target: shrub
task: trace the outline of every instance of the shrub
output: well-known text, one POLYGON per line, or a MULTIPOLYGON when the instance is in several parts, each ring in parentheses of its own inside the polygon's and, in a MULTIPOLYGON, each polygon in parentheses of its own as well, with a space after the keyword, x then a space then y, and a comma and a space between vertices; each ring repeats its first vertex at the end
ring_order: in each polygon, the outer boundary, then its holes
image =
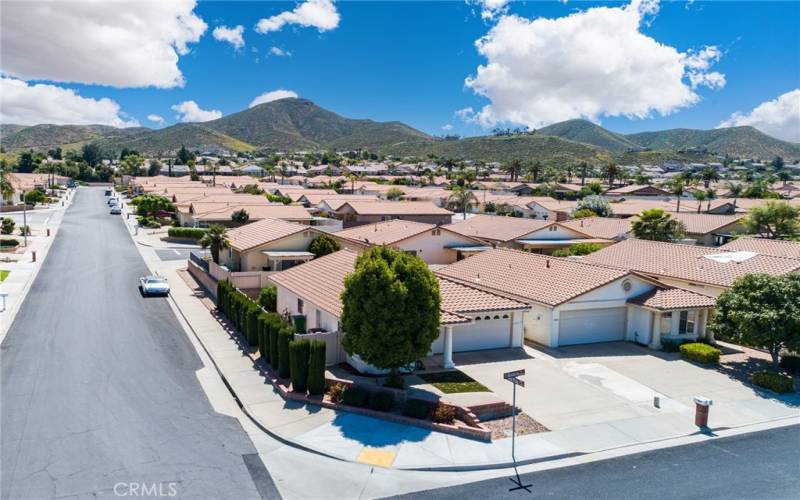
POLYGON ((752 382, 757 386, 771 390, 778 393, 794 392, 795 388, 793 378, 775 372, 765 371, 754 372, 752 376, 752 382))
POLYGON ((12 234, 16 225, 15 221, 9 217, 4 217, 0 223, 0 233, 5 234, 3 235, 8 235, 12 234))
POLYGON ((289 346, 294 337, 292 330, 287 326, 285 326, 279 330, 278 337, 278 373, 281 378, 288 378, 290 374, 290 369, 289 346))
POLYGON ((315 340, 310 342, 310 348, 308 368, 308 380, 307 384, 308 392, 313 395, 318 395, 324 393, 325 379, 326 349, 326 343, 321 340, 315 340))
POLYGON ((663 352, 678 352, 681 345, 687 342, 686 340, 682 339, 661 339, 662 347, 663 352))
POLYGON ((374 391, 369 395, 368 406, 371 409, 378 411, 385 412, 391 409, 394 401, 393 395, 388 391, 382 391, 374 391))
POLYGON ((19 234, 22 236, 30 236, 31 234, 31 229, 29 225, 23 225, 19 227, 19 234))
POLYGON ((384 380, 383 385, 387 387, 398 389, 404 389, 405 385, 403 377, 399 375, 390 375, 384 380))
POLYGON ((279 324, 272 323, 270 324, 269 339, 269 363, 274 369, 278 369, 278 356, 279 358, 278 346, 279 342, 278 339, 281 328, 279 324))
POLYGON ((264 313, 260 313, 258 316, 258 348, 260 356, 263 360, 267 360, 269 356, 269 334, 270 322, 268 314, 264 313))
POLYGON ((185 239, 198 240, 202 238, 206 233, 206 229, 200 228, 171 227, 168 231, 168 236, 172 238, 178 238, 185 239))
POLYGON ((328 390, 328 395, 332 403, 338 403, 342 402, 344 393, 348 387, 342 383, 334 383, 328 390))
POLYGON ((263 288, 260 292, 257 301, 260 306, 269 312, 277 312, 277 290, 275 286, 269 286, 271 287, 263 288))
POLYGON ((794 355, 785 355, 781 357, 780 366, 787 371, 793 373, 800 373, 800 356, 794 355))
POLYGON ((24 200, 26 204, 34 205, 38 203, 42 203, 46 201, 47 197, 44 192, 37 188, 27 192, 24 196, 24 200))
POLYGON ((419 419, 426 419, 431 411, 431 403, 425 400, 409 398, 406 401, 403 407, 402 413, 406 416, 419 419))
POLYGON ((247 319, 245 331, 245 336, 249 345, 254 346, 258 346, 259 326, 259 318, 261 311, 257 304, 250 302, 247 309, 247 319))
POLYGON ((365 407, 369 400, 369 392, 362 388, 353 385, 346 389, 342 397, 342 402, 347 405, 358 407, 365 407))
POLYGON ((293 390, 301 393, 305 393, 307 389, 308 377, 309 355, 310 342, 306 340, 293 340, 289 345, 290 376, 293 390))
POLYGON ((18 246, 19 245, 19 241, 13 238, 0 238, 0 248, 14 248, 18 246))
POLYGON ((708 364, 715 364, 719 362, 720 350, 709 345, 697 342, 692 342, 690 343, 685 343, 679 347, 681 355, 684 359, 688 359, 699 363, 708 364))
POLYGON ((434 422, 444 424, 452 424, 455 419, 455 412, 454 408, 448 405, 441 403, 437 404, 432 417, 434 422))

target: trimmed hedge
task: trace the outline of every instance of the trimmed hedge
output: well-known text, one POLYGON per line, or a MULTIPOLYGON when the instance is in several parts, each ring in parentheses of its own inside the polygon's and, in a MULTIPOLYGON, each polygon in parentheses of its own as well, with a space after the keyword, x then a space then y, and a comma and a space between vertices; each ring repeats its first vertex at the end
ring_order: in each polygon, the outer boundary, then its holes
POLYGON ((308 380, 307 384, 308 392, 312 395, 318 395, 323 394, 325 387, 326 342, 319 340, 312 340, 310 344, 308 371, 308 380))
POLYGON ((251 302, 247 308, 247 312, 245 330, 245 336, 249 345, 254 346, 258 346, 259 328, 259 317, 262 312, 258 305, 251 302))
POLYGON ((168 229, 168 236, 172 238, 199 240, 206 234, 207 230, 202 228, 173 227, 168 229))
POLYGON ((270 319, 268 313, 262 313, 258 315, 258 348, 261 359, 268 360, 269 356, 269 337, 270 319))
POLYGON ((257 301, 259 305, 269 312, 277 312, 277 290, 275 286, 271 286, 262 289, 259 294, 257 301))
POLYGON ((369 401, 369 392, 363 388, 352 385, 346 389, 342 397, 342 402, 347 405, 358 407, 366 407, 369 401))
POLYGON ((680 353, 683 358, 704 364, 715 364, 719 362, 720 350, 709 345, 697 342, 693 342, 691 343, 687 343, 680 346, 680 353))
POLYGON ((791 377, 774 372, 765 371, 754 372, 752 376, 752 382, 757 386, 779 393, 795 392, 795 387, 793 379, 791 377))
POLYGON ((426 419, 431 412, 432 406, 430 402, 420 399, 408 398, 405 403, 402 410, 403 415, 413 418, 422 419, 426 419))
POLYGON ((688 342, 687 340, 683 339, 661 339, 662 349, 663 352, 679 352, 680 346, 688 342))
POLYGON ((394 399, 392 394, 388 391, 376 391, 369 394, 368 406, 370 409, 383 412, 389 411, 393 405, 394 399))
POLYGON ((0 247, 3 248, 14 248, 18 246, 19 245, 19 241, 13 238, 0 238, 0 247))
POLYGON ((269 362, 273 369, 278 369, 278 359, 279 355, 278 348, 279 341, 278 340, 280 329, 278 325, 271 324, 270 328, 269 337, 269 362))
POLYGON ((290 327, 286 326, 279 330, 278 337, 278 373, 281 378, 288 378, 290 375, 290 370, 289 345, 294 338, 294 334, 290 327))
POLYGON ((793 373, 800 373, 800 356, 794 355, 785 355, 781 357, 780 366, 787 371, 793 373))
POLYGON ((309 361, 309 356, 310 344, 308 340, 293 340, 289 345, 290 377, 293 391, 305 393, 307 389, 309 361))

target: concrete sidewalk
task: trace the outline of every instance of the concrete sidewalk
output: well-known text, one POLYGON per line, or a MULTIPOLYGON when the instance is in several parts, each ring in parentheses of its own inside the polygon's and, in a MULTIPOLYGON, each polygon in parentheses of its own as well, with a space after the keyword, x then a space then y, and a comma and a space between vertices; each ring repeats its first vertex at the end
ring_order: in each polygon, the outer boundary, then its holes
MULTIPOLYGON (((203 290, 189 286, 177 272, 182 263, 162 262, 151 248, 139 247, 150 267, 169 279, 176 313, 182 315, 206 350, 247 415, 264 430, 284 442, 327 456, 353 462, 410 470, 475 470, 511 466, 511 439, 502 439, 486 443, 346 412, 339 412, 313 405, 283 400, 260 373, 251 355, 253 348, 247 348, 237 334, 228 332, 203 303, 203 290)), ((678 407, 655 414, 517 437, 516 456, 518 464, 532 463, 698 434, 699 430, 693 423, 692 409, 678 407)), ((745 400, 712 409, 711 430, 736 427, 797 416, 800 399, 794 395, 780 400, 745 400)))
MULTIPOLYGON (((65 197, 65 202, 63 207, 59 204, 40 210, 28 210, 28 224, 31 228, 32 235, 28 237, 28 245, 22 253, 0 253, 0 258, 8 258, 8 262, 0 261, 0 269, 9 271, 9 275, 0 285, 0 294, 6 294, 5 301, 4 309, 0 300, 0 343, 4 339, 14 320, 18 311, 47 256, 49 250, 57 235, 60 224, 66 211, 71 204, 75 194, 75 190, 70 190, 65 197), (32 262, 34 251, 36 255, 36 262, 32 262), (50 228, 50 236, 46 235, 46 230, 50 228)), ((22 212, 0 213, 0 218, 14 215, 15 220, 20 219, 22 212)), ((22 240, 15 227, 15 234, 6 236, 22 240)))

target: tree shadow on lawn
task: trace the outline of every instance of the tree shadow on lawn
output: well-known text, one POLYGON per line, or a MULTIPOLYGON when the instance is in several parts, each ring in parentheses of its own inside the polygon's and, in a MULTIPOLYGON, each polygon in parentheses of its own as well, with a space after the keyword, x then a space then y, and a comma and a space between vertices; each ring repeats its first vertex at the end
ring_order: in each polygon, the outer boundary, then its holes
POLYGON ((338 412, 332 423, 334 427, 338 428, 343 437, 356 441, 365 446, 378 448, 412 442, 420 442, 425 440, 433 431, 429 429, 387 421, 380 418, 345 412, 338 412))
POLYGON ((750 356, 743 360, 731 360, 727 361, 723 359, 718 366, 711 365, 707 366, 697 365, 709 369, 715 369, 721 373, 753 390, 759 397, 777 401, 791 407, 800 407, 800 393, 797 392, 781 394, 762 388, 753 384, 751 378, 753 373, 760 371, 776 371, 771 362, 767 360, 750 356))

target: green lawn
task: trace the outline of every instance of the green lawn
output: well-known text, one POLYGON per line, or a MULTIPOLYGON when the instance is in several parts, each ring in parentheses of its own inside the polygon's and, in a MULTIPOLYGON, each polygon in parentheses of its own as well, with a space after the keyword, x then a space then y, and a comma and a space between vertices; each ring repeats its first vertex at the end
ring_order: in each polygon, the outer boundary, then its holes
POLYGON ((0 270, 0 282, 2 282, 7 278, 10 273, 10 271, 6 270, 0 270))
POLYGON ((444 372, 425 374, 416 374, 426 382, 431 384, 444 393, 448 394, 452 393, 475 392, 491 392, 488 388, 473 379, 464 373, 459 371, 452 371, 448 372, 444 372))

